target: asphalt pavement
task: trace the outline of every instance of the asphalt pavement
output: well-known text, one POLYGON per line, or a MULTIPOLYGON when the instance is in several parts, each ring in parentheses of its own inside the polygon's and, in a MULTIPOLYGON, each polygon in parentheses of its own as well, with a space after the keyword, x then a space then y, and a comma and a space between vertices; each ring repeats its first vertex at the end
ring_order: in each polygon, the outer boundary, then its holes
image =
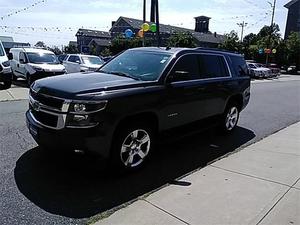
POLYGON ((105 212, 170 183, 174 183, 179 178, 197 169, 205 166, 218 158, 242 148, 294 123, 300 121, 300 81, 294 80, 285 80, 285 82, 272 81, 256 82, 252 85, 252 94, 250 103, 241 116, 238 129, 230 136, 222 137, 212 130, 203 132, 183 139, 167 145, 162 145, 154 155, 151 161, 144 169, 136 173, 117 177, 104 170, 104 162, 99 159, 80 155, 46 155, 38 148, 28 133, 25 123, 24 115, 29 103, 25 100, 0 102, 0 194, 1 198, 0 205, 0 224, 83 224, 94 221, 99 218, 98 214, 105 212))

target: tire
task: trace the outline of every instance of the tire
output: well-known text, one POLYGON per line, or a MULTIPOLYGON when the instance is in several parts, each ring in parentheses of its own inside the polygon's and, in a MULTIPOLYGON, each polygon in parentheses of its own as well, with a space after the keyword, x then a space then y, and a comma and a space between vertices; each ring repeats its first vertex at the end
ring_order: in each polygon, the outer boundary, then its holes
POLYGON ((30 87, 33 82, 31 77, 28 73, 26 76, 27 84, 27 85, 30 89, 30 87))
POLYGON ((112 170, 123 171, 131 171, 136 170, 144 166, 148 160, 155 147, 156 139, 154 132, 150 125, 143 123, 134 123, 136 124, 125 125, 119 128, 113 140, 110 159, 110 166, 112 170))
POLYGON ((5 90, 6 89, 9 89, 11 87, 12 83, 12 81, 5 81, 3 86, 5 90))
POLYGON ((238 105, 236 102, 232 101, 231 103, 230 101, 226 108, 224 113, 222 114, 221 119, 220 126, 222 133, 230 133, 235 130, 239 120, 240 110, 238 105))

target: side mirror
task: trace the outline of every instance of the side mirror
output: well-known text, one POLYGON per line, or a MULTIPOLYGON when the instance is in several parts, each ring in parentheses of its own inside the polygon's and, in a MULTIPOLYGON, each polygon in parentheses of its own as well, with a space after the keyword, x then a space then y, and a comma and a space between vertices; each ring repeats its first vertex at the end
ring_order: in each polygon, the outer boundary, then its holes
POLYGON ((81 64, 79 60, 76 60, 76 63, 81 64))
POLYGON ((8 59, 11 60, 13 60, 13 54, 11 53, 8 54, 8 59))
POLYGON ((167 83, 169 84, 173 82, 179 81, 183 81, 187 79, 187 77, 189 74, 189 72, 187 71, 175 71, 173 72, 169 75, 167 79, 167 83))

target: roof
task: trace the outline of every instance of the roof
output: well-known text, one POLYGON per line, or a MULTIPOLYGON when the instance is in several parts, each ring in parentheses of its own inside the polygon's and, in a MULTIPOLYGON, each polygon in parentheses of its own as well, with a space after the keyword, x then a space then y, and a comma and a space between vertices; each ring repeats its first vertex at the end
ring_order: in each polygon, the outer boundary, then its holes
POLYGON ((0 41, 5 42, 13 42, 14 41, 12 37, 6 36, 0 36, 0 41))
POLYGON ((293 0, 284 5, 284 7, 289 8, 294 4, 300 0, 293 0))
POLYGON ((3 41, 2 43, 4 48, 8 49, 13 48, 26 47, 30 47, 30 44, 29 43, 13 42, 7 42, 3 41))
POLYGON ((76 36, 85 36, 96 37, 107 38, 111 38, 111 36, 109 32, 95 30, 83 29, 79 29, 77 33, 76 32, 76 36))
POLYGON ((50 54, 54 54, 54 53, 48 50, 36 48, 14 48, 10 50, 13 51, 24 51, 30 53, 35 53, 50 54))
POLYGON ((184 51, 191 51, 204 52, 209 53, 207 52, 213 53, 217 53, 226 55, 241 56, 239 53, 229 51, 220 49, 208 48, 196 47, 198 48, 182 48, 174 47, 170 48, 154 47, 142 47, 138 48, 129 49, 132 51, 140 50, 144 51, 155 52, 159 52, 175 54, 184 51))
MULTIPOLYGON (((167 33, 169 34, 182 32, 191 33, 194 37, 196 39, 200 42, 219 43, 221 43, 223 41, 224 37, 223 35, 216 35, 216 37, 215 38, 214 34, 209 33, 205 33, 195 32, 194 30, 180 27, 172 26, 170 25, 160 24, 160 33, 167 33)), ((122 19, 130 26, 134 29, 141 29, 141 25, 143 24, 143 21, 141 20, 130 18, 124 17, 120 17, 116 23, 115 23, 111 29, 112 30, 113 28, 118 26, 118 22, 122 19)), ((148 22, 146 23, 150 23, 152 22, 148 22)))
POLYGON ((90 45, 94 42, 95 44, 99 46, 103 46, 108 47, 111 43, 111 41, 107 39, 92 39, 89 44, 90 45))

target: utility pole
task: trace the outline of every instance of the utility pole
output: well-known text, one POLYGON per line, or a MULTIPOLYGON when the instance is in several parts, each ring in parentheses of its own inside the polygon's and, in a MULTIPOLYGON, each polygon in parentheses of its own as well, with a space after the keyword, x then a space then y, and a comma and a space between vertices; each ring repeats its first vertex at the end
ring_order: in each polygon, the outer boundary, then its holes
POLYGON ((157 42, 157 46, 160 47, 160 29, 159 24, 160 26, 159 17, 159 5, 158 0, 151 0, 151 16, 150 20, 151 22, 155 22, 156 24, 156 30, 157 42))
MULTIPOLYGON (((270 45, 271 36, 273 32, 273 29, 274 19, 276 7, 276 1, 278 0, 274 0, 273 4, 270 2, 268 2, 272 8, 272 15, 270 29, 270 33, 268 39, 267 45, 267 49, 269 49, 270 45)), ((266 56, 266 65, 268 65, 269 61, 269 53, 267 53, 266 56)))
MULTIPOLYGON (((146 21, 146 0, 143 0, 143 25, 146 21)), ((143 48, 145 45, 145 35, 143 30, 143 48)))
POLYGON ((241 42, 243 42, 244 28, 249 24, 244 22, 244 21, 241 23, 237 23, 238 26, 242 28, 241 35, 241 42))

